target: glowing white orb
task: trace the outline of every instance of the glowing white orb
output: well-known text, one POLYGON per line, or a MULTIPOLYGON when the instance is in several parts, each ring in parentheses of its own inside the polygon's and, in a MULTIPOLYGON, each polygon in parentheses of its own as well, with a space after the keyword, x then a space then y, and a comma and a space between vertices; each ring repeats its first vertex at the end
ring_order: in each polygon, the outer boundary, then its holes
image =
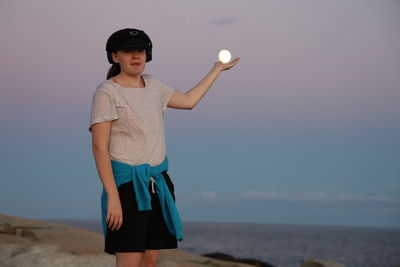
POLYGON ((231 53, 227 50, 224 49, 219 52, 218 57, 219 61, 220 61, 225 64, 226 63, 230 62, 231 58, 231 53))

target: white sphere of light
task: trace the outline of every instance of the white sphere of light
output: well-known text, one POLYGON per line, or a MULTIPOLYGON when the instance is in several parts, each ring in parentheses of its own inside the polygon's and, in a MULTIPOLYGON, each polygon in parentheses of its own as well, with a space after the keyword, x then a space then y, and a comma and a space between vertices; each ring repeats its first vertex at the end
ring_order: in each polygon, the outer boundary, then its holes
POLYGON ((225 63, 223 64, 230 62, 231 58, 231 54, 229 50, 223 49, 222 51, 221 49, 218 55, 218 58, 220 62, 225 63))

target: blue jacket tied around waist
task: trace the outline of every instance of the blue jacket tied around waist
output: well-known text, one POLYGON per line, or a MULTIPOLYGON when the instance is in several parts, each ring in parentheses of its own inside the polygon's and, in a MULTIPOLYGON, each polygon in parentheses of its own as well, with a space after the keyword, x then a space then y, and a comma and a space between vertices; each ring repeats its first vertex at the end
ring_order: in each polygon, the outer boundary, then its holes
MULTIPOLYGON (((165 222, 170 232, 180 241, 184 239, 181 220, 170 191, 164 179, 162 172, 168 170, 168 159, 166 155, 164 162, 156 166, 152 166, 146 163, 135 166, 127 164, 122 162, 111 160, 112 169, 117 188, 121 185, 128 182, 133 181, 134 186, 134 190, 139 211, 151 210, 151 196, 148 190, 151 177, 155 180, 156 192, 159 200, 165 222)), ((102 220, 104 238, 106 237, 107 229, 106 219, 107 211, 107 195, 103 186, 101 198, 102 220)))

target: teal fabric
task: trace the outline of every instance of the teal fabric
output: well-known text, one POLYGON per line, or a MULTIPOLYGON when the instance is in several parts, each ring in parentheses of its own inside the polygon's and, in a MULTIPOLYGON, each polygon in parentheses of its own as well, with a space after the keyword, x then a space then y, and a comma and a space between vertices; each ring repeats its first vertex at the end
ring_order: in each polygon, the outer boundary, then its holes
MULTIPOLYGON (((184 237, 182 229, 183 228, 181 220, 170 191, 164 179, 162 172, 164 171, 168 171, 168 157, 166 156, 164 161, 160 164, 156 166, 152 166, 146 163, 135 166, 117 161, 111 160, 112 169, 117 188, 121 185, 128 182, 133 181, 135 193, 139 211, 151 210, 151 196, 148 190, 151 176, 155 181, 155 190, 159 200, 165 222, 170 232, 180 241, 182 241, 184 237)), ((107 227, 106 221, 107 209, 107 195, 105 190, 103 187, 101 198, 102 220, 104 238, 106 237, 107 227)))

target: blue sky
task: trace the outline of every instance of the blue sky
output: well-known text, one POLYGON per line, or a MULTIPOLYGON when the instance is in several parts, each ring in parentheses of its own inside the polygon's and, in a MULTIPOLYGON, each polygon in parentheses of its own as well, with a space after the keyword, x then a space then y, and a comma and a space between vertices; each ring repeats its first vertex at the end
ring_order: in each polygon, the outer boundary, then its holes
POLYGON ((107 1, 70 2, 41 0, 36 2, 4 1, 0 4, 0 33, 8 38, 2 38, 0 81, 1 162, 0 213, 32 218, 75 219, 100 218, 100 201, 101 187, 91 150, 91 137, 88 128, 91 98, 96 86, 105 79, 108 64, 105 51, 105 42, 112 32, 127 27, 143 29, 153 41, 153 61, 147 64, 144 73, 149 73, 175 89, 186 92, 199 82, 210 70, 220 49, 228 49, 242 60, 233 69, 223 72, 199 104, 192 111, 168 109, 164 117, 171 177, 175 185, 178 208, 184 221, 211 221, 400 227, 400 104, 400 64, 399 1, 263 1, 239 2, 226 1, 179 1, 135 3, 131 1, 119 1, 111 6, 107 1))

